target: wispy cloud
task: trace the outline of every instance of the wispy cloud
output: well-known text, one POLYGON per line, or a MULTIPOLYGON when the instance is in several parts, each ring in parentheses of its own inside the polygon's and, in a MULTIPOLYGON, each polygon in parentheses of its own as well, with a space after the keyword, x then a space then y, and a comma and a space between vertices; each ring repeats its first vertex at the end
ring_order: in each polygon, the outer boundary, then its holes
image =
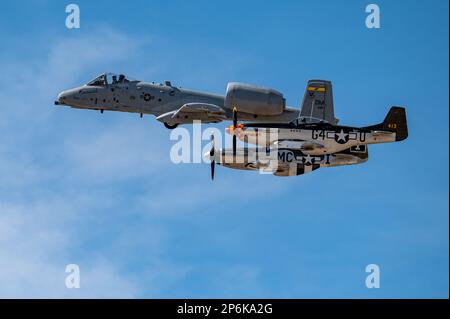
MULTIPOLYGON (((166 289, 195 271, 195 266, 187 262, 175 261, 164 252, 172 239, 173 233, 163 218, 177 215, 181 212, 196 215, 199 209, 223 201, 240 192, 229 177, 217 182, 213 192, 208 177, 208 166, 201 167, 205 182, 190 185, 183 183, 169 183, 180 178, 195 181, 199 166, 188 166, 176 174, 169 157, 170 142, 168 131, 148 117, 143 119, 125 114, 108 114, 93 116, 92 112, 84 112, 52 106, 52 102, 59 90, 79 84, 87 75, 126 66, 131 69, 140 63, 128 61, 134 56, 144 57, 149 55, 142 47, 152 42, 148 37, 132 37, 108 28, 99 28, 96 32, 72 37, 62 37, 41 44, 49 46, 45 54, 25 60, 13 60, 0 64, 2 71, 0 97, 2 101, 0 160, 0 297, 152 297, 168 295, 166 289), (65 264, 76 263, 81 267, 81 289, 69 290, 64 286, 65 264), (172 214, 166 214, 168 206, 172 214)), ((248 191, 248 198, 257 198, 262 187, 248 191)), ((163 71, 143 70, 145 74, 163 71)), ((152 55, 162 54, 155 50, 152 55)))
POLYGON ((144 140, 145 133, 136 128, 126 129, 115 126, 107 127, 93 139, 81 131, 79 135, 54 136, 53 132, 58 130, 59 122, 50 103, 59 90, 74 84, 87 69, 102 68, 119 61, 136 48, 137 40, 105 28, 87 36, 55 39, 50 45, 47 56, 36 57, 29 61, 9 61, 1 64, 2 72, 0 96, 2 100, 0 159, 1 172, 0 187, 0 297, 131 297, 139 295, 139 285, 128 278, 101 252, 83 255, 80 247, 86 244, 84 234, 88 222, 99 222, 104 215, 92 216, 95 212, 116 205, 115 201, 99 201, 89 186, 78 187, 76 181, 71 183, 69 178, 79 175, 102 178, 115 177, 121 172, 134 172, 129 167, 153 168, 158 166, 158 159, 137 145, 144 140), (82 290, 68 290, 65 286, 65 265, 69 263, 80 263, 82 275, 82 290))

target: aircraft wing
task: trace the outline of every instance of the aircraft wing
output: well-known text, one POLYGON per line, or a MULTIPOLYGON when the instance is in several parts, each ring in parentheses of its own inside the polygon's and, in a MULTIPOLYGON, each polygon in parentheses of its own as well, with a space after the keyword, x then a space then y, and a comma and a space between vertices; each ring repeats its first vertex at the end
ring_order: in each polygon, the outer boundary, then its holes
POLYGON ((262 171, 266 173, 271 173, 276 176, 294 176, 306 174, 320 168, 320 164, 317 164, 309 162, 304 163, 292 162, 288 162, 284 161, 279 158, 279 152, 277 151, 278 160, 259 160, 246 164, 245 168, 248 169, 258 170, 262 171))
POLYGON ((334 115, 334 110, 332 89, 332 85, 330 81, 322 80, 308 80, 307 87, 302 102, 299 120, 305 123, 325 121, 336 125, 338 122, 334 115))
POLYGON ((186 103, 181 107, 177 110, 169 112, 159 115, 156 119, 159 121, 167 123, 172 125, 175 124, 179 124, 192 123, 193 120, 200 120, 206 123, 216 123, 226 119, 225 110, 217 105, 205 103, 186 103))
POLYGON ((278 140, 273 143, 275 147, 281 148, 294 149, 302 151, 311 151, 319 149, 324 148, 324 145, 320 143, 313 141, 307 141, 285 140, 278 140))
POLYGON ((316 164, 307 166, 309 165, 291 163, 293 164, 279 164, 277 170, 272 173, 276 176, 296 176, 306 174, 311 172, 319 168, 321 166, 316 164))

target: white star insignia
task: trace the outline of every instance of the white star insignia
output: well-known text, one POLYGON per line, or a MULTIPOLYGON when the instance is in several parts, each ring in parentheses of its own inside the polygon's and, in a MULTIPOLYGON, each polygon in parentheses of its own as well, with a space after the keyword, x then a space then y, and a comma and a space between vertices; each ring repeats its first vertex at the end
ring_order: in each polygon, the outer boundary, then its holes
POLYGON ((337 138, 338 136, 338 141, 346 141, 346 137, 349 135, 345 133, 344 132, 342 128, 340 133, 336 133, 337 138))
POLYGON ((312 164, 313 158, 314 157, 312 157, 308 154, 305 158, 304 156, 305 161, 305 165, 306 163, 308 164, 312 164))

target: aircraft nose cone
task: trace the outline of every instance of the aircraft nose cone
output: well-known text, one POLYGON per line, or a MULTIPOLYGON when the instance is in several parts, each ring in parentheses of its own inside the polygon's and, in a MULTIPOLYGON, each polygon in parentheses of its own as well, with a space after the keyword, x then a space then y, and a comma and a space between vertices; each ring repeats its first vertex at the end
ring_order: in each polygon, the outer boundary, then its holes
POLYGON ((60 93, 59 93, 56 100, 55 100, 54 104, 56 105, 60 105, 64 104, 64 100, 66 99, 65 91, 64 91, 60 93))
POLYGON ((65 90, 58 94, 57 99, 55 102, 55 105, 70 105, 74 102, 73 100, 77 92, 77 89, 72 89, 70 90, 65 90))

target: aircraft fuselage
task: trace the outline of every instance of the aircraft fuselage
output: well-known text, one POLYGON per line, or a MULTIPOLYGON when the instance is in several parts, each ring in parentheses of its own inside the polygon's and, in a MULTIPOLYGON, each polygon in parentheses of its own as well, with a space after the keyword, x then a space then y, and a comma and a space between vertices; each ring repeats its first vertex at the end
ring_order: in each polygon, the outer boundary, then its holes
POLYGON ((396 141, 396 133, 385 131, 351 127, 330 125, 326 123, 304 124, 297 125, 291 124, 279 124, 274 124, 254 126, 245 126, 236 130, 237 137, 243 141, 260 146, 265 146, 274 145, 280 148, 300 149, 303 153, 311 155, 318 155, 329 154, 339 152, 354 146, 381 143, 392 142, 396 141))
POLYGON ((279 176, 294 176, 309 173, 321 167, 330 167, 346 165, 353 165, 363 163, 368 160, 368 153, 366 145, 347 149, 341 152, 316 156, 303 153, 299 150, 284 148, 261 148, 237 149, 235 156, 232 149, 227 149, 217 150, 213 156, 206 154, 206 157, 225 167, 243 170, 259 170, 264 172, 273 173, 279 176))
MULTIPOLYGON (((73 108, 106 111, 128 112, 142 114, 150 114, 156 116, 158 121, 163 122, 167 127, 172 128, 179 124, 187 124, 197 120, 207 123, 215 123, 225 120, 232 120, 232 108, 226 102, 226 97, 222 95, 191 90, 173 86, 168 80, 163 84, 129 80, 122 76, 117 81, 117 76, 113 75, 113 81, 106 79, 110 75, 105 74, 98 77, 87 84, 79 87, 61 92, 55 102, 56 105, 65 105, 73 108)), ((252 109, 253 113, 245 110, 239 111, 239 118, 243 120, 251 120, 257 122, 269 122, 274 121, 287 123, 298 117, 299 110, 289 108, 277 109, 277 113, 264 113, 268 111, 261 104, 261 109, 252 109)))
POLYGON ((99 110, 105 110, 149 114, 157 116, 167 112, 175 110, 194 99, 198 102, 209 103, 223 106, 224 100, 223 96, 178 88, 170 86, 136 81, 132 81, 127 83, 120 83, 103 86, 97 86, 87 85, 62 92, 58 97, 58 104, 63 105, 67 105, 75 108, 99 110))

